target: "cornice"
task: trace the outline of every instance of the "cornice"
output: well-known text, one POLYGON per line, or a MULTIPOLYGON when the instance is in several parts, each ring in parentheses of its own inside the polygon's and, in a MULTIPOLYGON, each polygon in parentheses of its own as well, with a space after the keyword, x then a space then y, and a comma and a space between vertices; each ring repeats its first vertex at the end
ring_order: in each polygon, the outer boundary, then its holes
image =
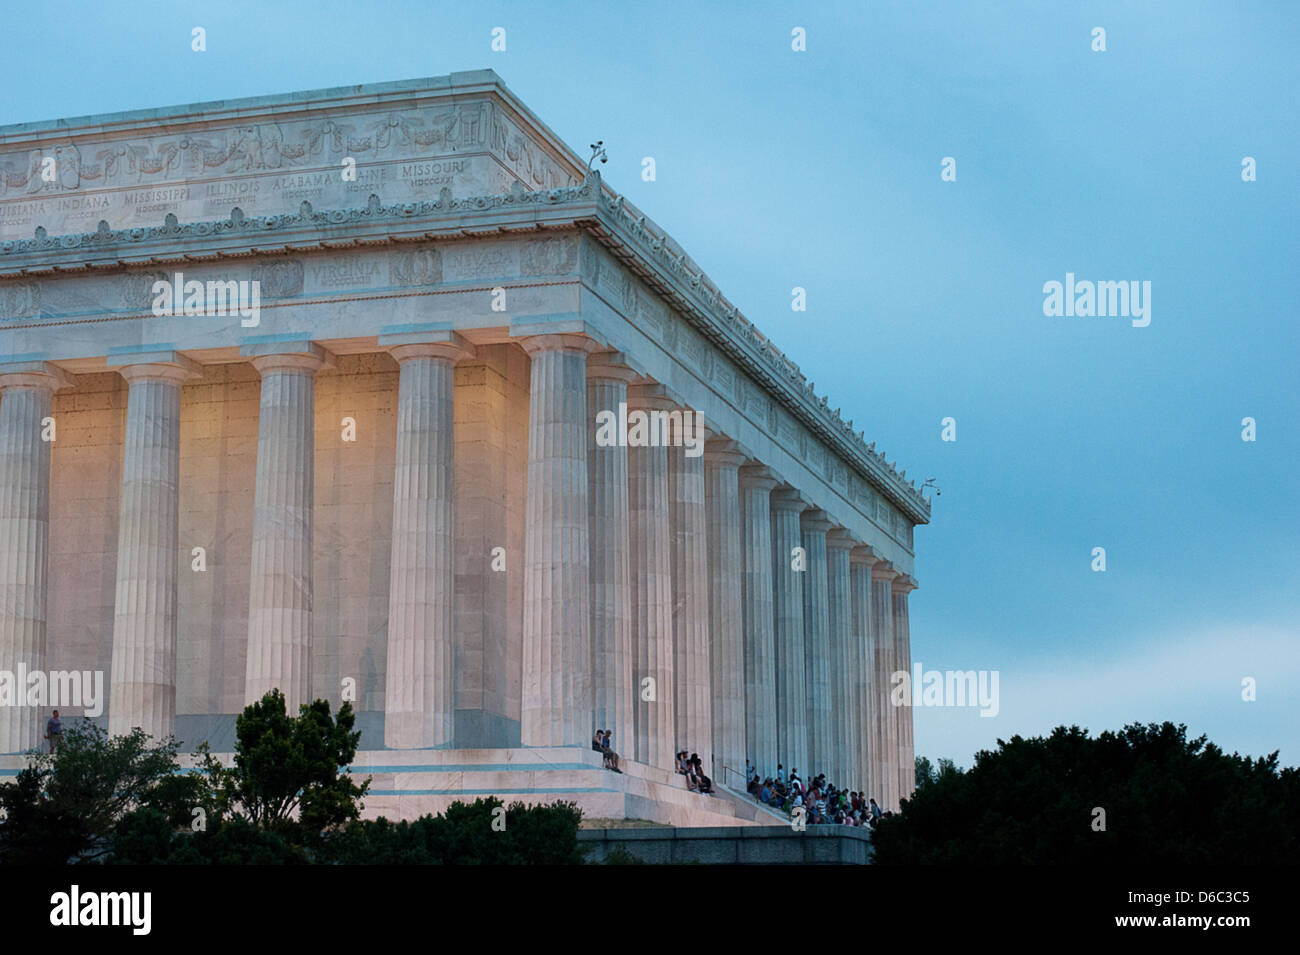
POLYGON ((675 242, 620 197, 605 189, 595 170, 580 185, 528 192, 518 181, 510 193, 456 199, 446 187, 437 200, 386 205, 373 193, 364 208, 317 211, 305 201, 296 213, 249 218, 236 206, 227 220, 181 223, 170 214, 161 226, 113 230, 102 220, 95 232, 51 237, 40 227, 32 239, 0 241, 0 280, 269 254, 578 228, 589 233, 653 290, 673 304, 701 334, 715 344, 914 523, 929 523, 930 506, 919 490, 857 431, 808 384, 798 367, 732 305, 675 242))

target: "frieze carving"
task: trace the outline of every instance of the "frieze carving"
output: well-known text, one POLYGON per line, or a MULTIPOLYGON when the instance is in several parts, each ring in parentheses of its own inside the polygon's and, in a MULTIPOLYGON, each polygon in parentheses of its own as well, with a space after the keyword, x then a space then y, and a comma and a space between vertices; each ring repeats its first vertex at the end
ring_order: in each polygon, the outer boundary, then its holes
POLYGON ((37 283, 22 282, 20 283, 0 283, 0 318, 31 318, 39 315, 41 302, 41 289, 37 283))
POLYGON ((390 262, 390 274, 391 284, 397 286, 421 286, 434 285, 442 282, 442 264, 441 251, 431 246, 404 250, 393 256, 390 262))
MULTIPOLYGON (((488 102, 471 105, 390 113, 381 117, 361 115, 230 126, 159 138, 137 137, 86 144, 66 143, 52 150, 60 190, 138 185, 173 179, 302 167, 310 163, 333 162, 345 156, 398 158, 435 149, 457 150, 485 144, 488 102)), ((23 154, 0 155, 0 198, 49 192, 50 184, 41 179, 42 161, 52 153, 48 148, 23 154)), ((554 174, 533 147, 525 149, 516 144, 511 147, 537 185, 553 184, 554 174)))
POLYGON ((578 252, 578 242, 573 236, 559 236, 527 241, 524 245, 521 254, 521 274, 531 276, 565 274, 572 272, 577 264, 578 252))
POLYGON ((255 268, 253 272, 254 279, 260 282, 260 293, 265 298, 285 298, 302 294, 304 283, 304 266, 301 261, 293 259, 279 259, 260 263, 255 268))
POLYGON ((170 281, 169 275, 159 270, 143 272, 129 272, 117 277, 117 286, 123 307, 130 309, 149 309, 155 298, 153 291, 154 284, 159 281, 170 281))

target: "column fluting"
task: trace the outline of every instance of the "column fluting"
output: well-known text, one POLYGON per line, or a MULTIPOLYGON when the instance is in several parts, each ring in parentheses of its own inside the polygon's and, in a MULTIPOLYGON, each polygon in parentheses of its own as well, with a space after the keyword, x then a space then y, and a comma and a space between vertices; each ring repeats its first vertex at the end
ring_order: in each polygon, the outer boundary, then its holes
POLYGON ((627 389, 638 373, 623 363, 623 356, 616 352, 590 355, 587 366, 588 459, 590 479, 589 499, 592 696, 594 729, 611 729, 614 739, 634 742, 634 703, 638 691, 633 681, 633 654, 628 449, 619 425, 626 415, 627 389), (608 423, 611 415, 613 426, 612 440, 598 441, 601 421, 608 423))
POLYGON ((827 535, 828 616, 831 656, 831 755, 829 776, 837 786, 853 789, 858 782, 852 775, 853 722, 857 704, 852 648, 852 614, 850 583, 850 550, 857 543, 840 529, 827 535))
POLYGON ((705 500, 704 450, 707 433, 695 412, 683 408, 684 435, 669 448, 669 480, 674 662, 676 730, 673 749, 682 748, 699 755, 706 770, 712 763, 712 732, 707 534, 708 515, 705 500))
POLYGON ((637 760, 666 769, 673 768, 676 737, 676 695, 673 632, 673 595, 669 485, 669 448, 662 443, 660 433, 650 445, 650 432, 659 432, 652 416, 671 412, 676 405, 660 386, 651 384, 630 386, 628 393, 629 434, 635 434, 635 416, 645 415, 644 442, 629 437, 629 487, 633 604, 634 680, 638 689, 634 714, 637 760))
POLYGON ((175 733, 177 614, 179 543, 180 404, 182 382, 197 374, 197 366, 177 354, 167 361, 125 365, 117 369, 129 384, 119 512, 116 588, 109 707, 109 733, 123 735, 138 727, 158 740, 175 733))
POLYGON ((399 365, 386 664, 384 742, 388 748, 430 748, 452 746, 455 728, 455 497, 454 426, 455 362, 473 351, 460 341, 398 345, 389 350, 399 365))
MULTIPOLYGON (((52 365, 36 362, 0 365, 0 662, 16 675, 22 667, 28 672, 46 670, 47 650, 47 601, 51 443, 43 438, 45 421, 52 417, 54 391, 70 385, 71 378, 52 365)), ((10 706, 0 706, 0 754, 20 752, 39 747, 43 738, 42 709, 24 704, 28 687, 16 684, 10 706)))
POLYGON ((521 739, 524 746, 588 746, 593 732, 591 691, 589 505, 587 382, 587 355, 599 345, 581 334, 552 334, 525 337, 520 342, 530 356, 529 453, 525 527, 523 657, 521 697, 521 739))
POLYGON ((804 586, 805 678, 806 684, 808 743, 808 764, 805 777, 810 780, 823 772, 829 776, 832 758, 832 741, 831 644, 829 611, 827 534, 834 525, 821 510, 808 510, 801 517, 801 534, 808 565, 804 586))
MULTIPOLYGON (((892 607, 895 666, 897 670, 911 671, 909 608, 909 592, 918 586, 914 578, 904 574, 892 580, 892 607)), ((912 684, 910 697, 904 705, 897 707, 898 733, 899 798, 909 798, 915 787, 915 768, 913 722, 913 707, 921 688, 912 684)))
POLYGON ((879 770, 874 764, 879 750, 879 717, 876 699, 879 690, 874 677, 874 651, 875 635, 871 619, 871 570, 878 558, 870 547, 859 546, 850 551, 853 630, 853 662, 857 699, 853 722, 854 750, 853 776, 860 792, 870 794, 877 783, 879 770))
POLYGON ((875 696, 879 722, 880 744, 878 761, 879 775, 877 782, 878 794, 873 794, 882 809, 898 809, 899 778, 898 712, 893 700, 895 686, 892 677, 896 668, 894 664, 895 655, 891 584, 897 573, 888 561, 880 561, 872 568, 872 618, 876 637, 874 649, 875 654, 873 674, 880 689, 875 696))
POLYGON ((315 375, 328 362, 328 353, 315 345, 301 350, 252 357, 252 364, 261 376, 248 625, 245 690, 245 703, 252 703, 277 687, 284 694, 287 711, 296 717, 300 705, 311 703, 311 650, 312 634, 315 375))
POLYGON ((743 792, 746 751, 745 685, 742 584, 742 523, 738 469, 748 460, 733 442, 718 438, 708 443, 704 457, 708 526, 707 539, 711 696, 713 743, 713 778, 721 784, 743 792))
POLYGON ((795 489, 783 488, 772 492, 772 520, 777 703, 777 757, 786 769, 807 772, 808 718, 804 618, 804 582, 808 575, 807 560, 802 544, 800 514, 809 506, 795 489))
POLYGON ((740 483, 742 522, 742 588, 745 664, 746 749, 750 760, 762 777, 775 776, 777 764, 777 709, 771 518, 771 492, 779 483, 765 466, 753 464, 740 468, 740 483))

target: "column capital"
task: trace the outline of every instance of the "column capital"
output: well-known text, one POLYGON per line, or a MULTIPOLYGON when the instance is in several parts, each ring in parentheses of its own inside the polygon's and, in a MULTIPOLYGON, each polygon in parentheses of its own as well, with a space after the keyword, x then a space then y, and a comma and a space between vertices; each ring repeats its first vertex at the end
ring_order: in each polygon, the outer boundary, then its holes
POLYGON ((738 469, 748 460, 748 456, 743 452, 735 442, 723 436, 717 436, 708 440, 705 446, 704 458, 706 463, 714 467, 738 469))
POLYGON ((911 591, 917 589, 919 585, 915 579, 907 574, 898 574, 891 582, 892 593, 905 595, 911 591))
POLYGON ((891 580, 899 575, 898 571, 893 567, 892 563, 886 560, 881 560, 872 567, 872 576, 873 580, 882 581, 887 581, 891 580))
POLYGON ((846 528, 836 526, 828 532, 827 539, 827 545, 829 549, 846 550, 850 550, 858 545, 856 540, 846 528))
POLYGON ((240 355, 249 358, 255 369, 262 375, 275 371, 287 371, 314 374, 323 368, 336 368, 335 355, 310 339, 281 336, 257 336, 244 339, 240 346, 240 355))
POLYGON ((604 346, 584 332, 556 332, 526 335, 516 339, 520 345, 531 357, 540 352, 551 351, 563 351, 578 352, 588 355, 602 350, 604 346))
POLYGON ((772 509, 776 510, 802 512, 812 506, 798 489, 787 485, 775 489, 771 496, 772 509))
POLYGON ((781 483, 766 465, 756 462, 742 466, 739 470, 739 480, 742 487, 771 491, 781 483))
POLYGON ((420 358, 429 358, 445 360, 453 363, 462 360, 475 358, 476 354, 474 346, 455 332, 447 332, 444 337, 440 335, 435 339, 422 342, 414 342, 391 345, 387 346, 387 351, 399 365, 408 360, 420 358))
POLYGON ((801 529, 806 532, 828 534, 836 525, 830 520, 825 511, 815 508, 802 512, 801 517, 801 529))
POLYGON ((76 386, 75 377, 64 371, 54 364, 40 360, 26 361, 0 362, 0 392, 13 388, 31 388, 55 391, 76 386))
POLYGON ((613 381, 631 385, 642 377, 641 372, 631 365, 627 355, 621 352, 607 351, 589 354, 587 365, 587 381, 613 381))
POLYGON ((864 565, 868 568, 870 568, 883 559, 875 549, 868 545, 861 544, 853 548, 850 554, 851 563, 859 565, 864 565))
POLYGON ((138 351, 125 351, 108 355, 106 364, 117 371, 129 383, 140 381, 159 381, 180 384, 189 379, 202 376, 202 366, 176 351, 163 348, 158 350, 138 351))
POLYGON ((681 410, 681 404, 666 386, 651 379, 639 376, 628 388, 628 405, 630 409, 668 411, 681 410))

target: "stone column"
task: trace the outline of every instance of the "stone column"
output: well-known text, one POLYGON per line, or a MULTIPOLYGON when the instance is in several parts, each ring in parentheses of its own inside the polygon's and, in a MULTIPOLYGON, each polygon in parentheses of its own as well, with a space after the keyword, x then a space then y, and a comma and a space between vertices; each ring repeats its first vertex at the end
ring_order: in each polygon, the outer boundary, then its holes
POLYGON ((312 545, 314 487, 314 382, 316 373, 333 360, 326 350, 308 340, 241 347, 261 377, 246 663, 245 703, 255 702, 276 687, 284 694, 287 712, 296 717, 300 705, 311 703, 312 545))
POLYGON ((676 406, 660 385, 647 384, 630 386, 628 395, 629 447, 629 488, 631 543, 631 573, 633 601, 634 682, 637 688, 634 716, 637 760, 663 769, 673 769, 676 735, 670 510, 669 497, 669 449, 661 441, 657 413, 666 415, 676 406), (644 684, 647 679, 653 680, 652 690, 644 684))
POLYGON ((399 367, 387 644, 384 743, 389 748, 431 748, 452 745, 455 720, 454 675, 455 510, 454 420, 455 362, 474 353, 472 348, 452 332, 443 341, 397 345, 389 350, 399 367))
POLYGON ((762 776, 775 776, 777 762, 777 712, 771 519, 771 492, 779 483, 765 466, 754 464, 740 468, 740 485, 742 520, 742 591, 745 656, 745 677, 746 745, 748 757, 762 776))
POLYGON ((807 555, 808 569, 804 583, 805 679, 808 714, 808 764, 804 779, 811 780, 821 773, 830 773, 832 757, 831 650, 827 564, 827 533, 833 526, 822 510, 808 510, 801 516, 801 531, 804 549, 807 555))
POLYGON ((637 376, 618 352, 591 355, 587 362, 587 389, 589 488, 592 696, 594 729, 610 729, 615 740, 634 741, 634 705, 638 690, 633 680, 632 599, 630 576, 630 551, 628 449, 623 440, 620 426, 626 407, 628 386, 637 376))
POLYGON ((876 636, 874 648, 873 675, 879 688, 875 701, 878 711, 880 745, 878 761, 879 775, 872 784, 878 790, 872 794, 882 809, 896 809, 899 789, 899 757, 897 708, 891 703, 894 686, 891 677, 895 669, 891 583, 897 573, 888 561, 880 561, 872 568, 872 623, 876 636))
POLYGON ((853 666, 852 644, 852 604, 850 588, 850 551, 857 543, 841 529, 829 534, 827 540, 828 615, 831 653, 831 699, 832 705, 830 778, 837 786, 854 790, 860 782, 852 776, 853 721, 858 704, 853 666))
POLYGON ((712 763, 712 732, 707 534, 708 517, 705 501, 705 479, 703 455, 707 433, 696 412, 683 408, 684 437, 669 448, 669 486, 671 542, 673 629, 676 727, 674 751, 682 748, 699 755, 707 773, 712 763))
POLYGON ((876 763, 880 752, 878 694, 880 690, 874 674, 875 634, 871 618, 871 571, 878 559, 873 549, 866 546, 859 546, 850 551, 853 630, 853 668, 858 704, 855 709, 853 722, 854 744, 854 779, 859 791, 872 794, 878 785, 880 771, 876 763))
MULTIPOLYGON (((892 581, 892 608, 895 670, 911 671, 910 634, 908 607, 908 593, 917 587, 917 581, 908 575, 900 575, 892 581)), ((912 693, 907 705, 897 707, 898 731, 899 798, 909 798, 915 787, 915 770, 913 724, 913 704, 921 688, 912 685, 912 693)))
MULTIPOLYGON (((54 391, 72 385, 72 379, 55 366, 41 361, 0 363, 0 666, 17 674, 21 667, 28 672, 46 670, 46 625, 51 443, 43 438, 47 418, 52 416, 54 391)), ((25 705, 27 686, 15 684, 10 705, 0 707, 0 754, 21 752, 42 745, 44 710, 25 705)))
POLYGON ((520 342, 531 357, 528 480, 525 526, 523 656, 521 739, 524 746, 589 746, 594 729, 591 692, 589 506, 588 496, 587 429, 591 424, 586 405, 586 356, 599 346, 585 335, 560 333, 524 337, 520 342))
POLYGON ((808 722, 804 620, 804 580, 808 576, 807 559, 802 546, 800 515, 808 505, 796 490, 786 487, 772 493, 772 520, 777 703, 777 759, 789 770, 797 769, 807 773, 808 722))
POLYGON ((733 442, 724 439, 709 441, 704 458, 708 524, 707 535, 711 696, 713 743, 713 779, 721 784, 744 792, 745 744, 745 685, 742 588, 742 524, 738 471, 747 458, 733 442))
POLYGON ((179 495, 180 403, 182 382, 199 374, 198 366, 176 352, 149 353, 149 361, 111 357, 109 361, 129 383, 118 531, 117 571, 109 707, 109 733, 117 736, 139 727, 157 740, 175 733, 178 568, 182 558, 179 552, 179 495))

